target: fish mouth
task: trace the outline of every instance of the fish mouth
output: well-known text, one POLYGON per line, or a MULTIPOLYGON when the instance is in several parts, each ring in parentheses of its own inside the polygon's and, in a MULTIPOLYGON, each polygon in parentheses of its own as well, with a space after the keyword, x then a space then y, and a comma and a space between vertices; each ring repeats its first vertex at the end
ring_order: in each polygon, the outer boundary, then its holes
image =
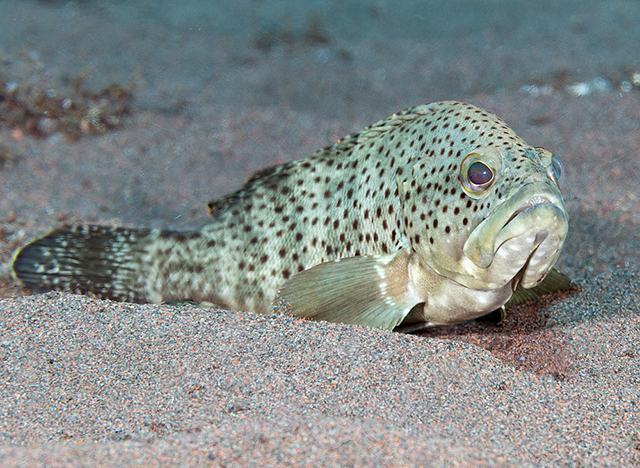
POLYGON ((463 251, 469 261, 465 267, 469 275, 486 278, 485 283, 504 284, 510 281, 518 274, 522 275, 521 283, 525 288, 535 286, 557 259, 567 234, 568 228, 567 214, 559 190, 547 183, 539 182, 522 187, 518 192, 489 215, 471 234, 465 243, 463 251))
POLYGON ((507 221, 505 224, 505 226, 515 219, 519 214, 524 212, 533 207, 541 203, 548 203, 553 204, 549 198, 541 196, 537 196, 532 199, 516 210, 507 221))

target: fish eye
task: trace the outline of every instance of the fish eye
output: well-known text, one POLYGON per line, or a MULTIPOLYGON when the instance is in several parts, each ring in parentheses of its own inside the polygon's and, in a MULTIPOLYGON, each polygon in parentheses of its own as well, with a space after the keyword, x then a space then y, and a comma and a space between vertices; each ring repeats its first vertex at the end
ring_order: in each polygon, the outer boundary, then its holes
POLYGON ((497 178, 498 170, 497 164, 490 158, 477 153, 471 153, 466 157, 461 166, 460 171, 460 181, 463 187, 468 194, 476 197, 482 195, 493 186, 497 178))
POLYGON ((490 167, 481 161, 476 161, 470 165, 468 169, 468 178, 470 183, 477 186, 482 186, 486 185, 492 181, 494 175, 490 167))
POLYGON ((555 156, 553 156, 551 165, 547 169, 547 173, 549 177, 553 179, 560 188, 563 188, 564 184, 565 174, 565 170, 563 165, 561 161, 555 156))

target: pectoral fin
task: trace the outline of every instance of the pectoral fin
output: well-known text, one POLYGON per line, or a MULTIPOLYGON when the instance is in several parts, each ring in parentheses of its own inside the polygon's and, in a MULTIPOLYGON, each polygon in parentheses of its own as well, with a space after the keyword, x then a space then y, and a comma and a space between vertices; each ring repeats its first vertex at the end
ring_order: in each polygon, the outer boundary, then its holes
POLYGON ((297 274, 282 286, 276 295, 275 304, 283 304, 290 309, 291 314, 301 317, 340 323, 364 325, 392 330, 401 322, 413 306, 420 301, 409 289, 408 267, 410 254, 404 249, 393 254, 378 256, 358 256, 321 264, 297 274))
POLYGON ((518 286, 509 300, 505 305, 505 307, 512 307, 532 300, 544 295, 551 294, 560 291, 566 291, 572 289, 573 284, 569 278, 558 270, 553 267, 551 270, 540 284, 530 289, 526 289, 521 286, 518 286))

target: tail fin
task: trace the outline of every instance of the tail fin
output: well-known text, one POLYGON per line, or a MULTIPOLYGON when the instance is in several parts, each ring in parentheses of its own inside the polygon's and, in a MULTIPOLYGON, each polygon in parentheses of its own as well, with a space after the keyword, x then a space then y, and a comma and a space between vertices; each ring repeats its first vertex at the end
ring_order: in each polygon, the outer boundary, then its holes
POLYGON ((59 290, 88 295, 104 299, 133 302, 147 302, 139 269, 142 256, 144 252, 145 240, 150 234, 150 230, 137 230, 100 226, 87 225, 83 226, 66 226, 54 229, 46 235, 31 242, 16 252, 12 265, 12 274, 27 287, 35 291, 59 290))

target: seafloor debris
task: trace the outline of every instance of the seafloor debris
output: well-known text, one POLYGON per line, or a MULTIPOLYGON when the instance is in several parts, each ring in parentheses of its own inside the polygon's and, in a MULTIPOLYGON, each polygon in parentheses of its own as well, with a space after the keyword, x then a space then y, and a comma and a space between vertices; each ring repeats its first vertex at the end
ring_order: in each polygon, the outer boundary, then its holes
POLYGON ((287 26, 277 25, 259 31, 254 41, 255 47, 263 52, 268 52, 275 47, 284 45, 290 48, 304 48, 317 45, 325 45, 331 43, 333 40, 326 29, 324 23, 320 17, 312 15, 307 18, 307 25, 304 31, 299 32, 295 32, 287 26))
POLYGON ((640 90, 640 72, 636 71, 629 71, 627 67, 621 67, 620 70, 609 71, 608 77, 598 76, 590 80, 574 81, 574 84, 569 84, 570 73, 565 70, 561 70, 544 79, 537 79, 535 83, 519 87, 520 91, 533 96, 548 95, 552 94, 556 90, 565 90, 575 96, 582 97, 590 95, 594 93, 602 93, 617 89, 622 92, 628 92, 640 90))
POLYGON ((66 97, 54 89, 44 89, 28 84, 21 84, 0 79, 0 122, 4 126, 37 137, 47 137, 56 133, 62 133, 69 139, 75 141, 84 135, 104 133, 121 125, 124 117, 131 113, 132 86, 124 85, 110 85, 97 92, 85 89, 83 83, 86 75, 82 74, 74 82, 73 91, 66 97))
POLYGON ((16 158, 14 154, 10 149, 0 146, 0 170, 6 167, 13 167, 16 162, 16 158))

